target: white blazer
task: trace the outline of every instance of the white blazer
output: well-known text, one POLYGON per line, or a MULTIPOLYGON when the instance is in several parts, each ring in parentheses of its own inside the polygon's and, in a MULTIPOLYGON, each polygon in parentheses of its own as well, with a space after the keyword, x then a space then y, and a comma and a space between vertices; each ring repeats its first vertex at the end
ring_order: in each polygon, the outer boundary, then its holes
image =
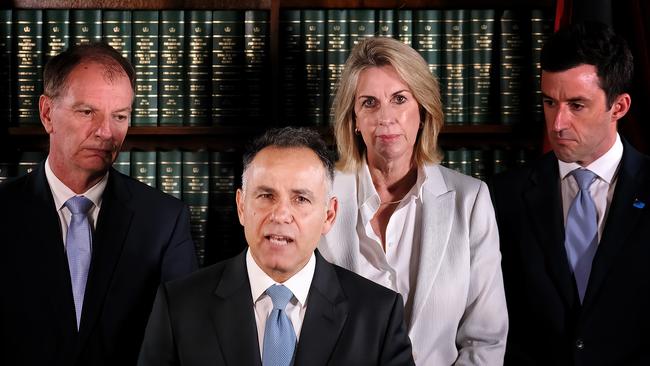
MULTIPOLYGON (((425 165, 428 178, 422 190, 422 212, 420 253, 411 318, 407 323, 415 360, 418 365, 436 366, 453 365, 502 365, 508 326, 508 318, 501 271, 498 232, 493 208, 487 186, 481 181, 437 165, 425 165)), ((360 252, 356 227, 358 218, 357 191, 357 174, 336 172, 333 190, 339 201, 339 209, 335 224, 328 234, 321 239, 319 250, 327 260, 358 273, 360 252)))

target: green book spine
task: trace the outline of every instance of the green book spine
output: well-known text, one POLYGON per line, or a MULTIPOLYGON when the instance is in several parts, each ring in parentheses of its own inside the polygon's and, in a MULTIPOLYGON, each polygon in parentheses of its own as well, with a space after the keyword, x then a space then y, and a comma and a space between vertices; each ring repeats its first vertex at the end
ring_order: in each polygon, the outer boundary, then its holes
POLYGON ((280 100, 281 106, 280 116, 282 125, 297 125, 303 123, 301 116, 302 97, 304 89, 301 76, 304 69, 302 54, 302 40, 301 35, 302 29, 301 14, 301 10, 285 10, 280 13, 279 28, 279 39, 280 48, 279 52, 280 64, 280 84, 281 96, 280 100))
POLYGON ((549 11, 542 9, 533 9, 531 12, 531 46, 532 74, 533 78, 532 83, 532 119, 535 123, 544 121, 541 86, 541 67, 540 60, 541 50, 543 45, 553 32, 553 19, 552 15, 549 11))
POLYGON ((324 10, 318 10, 304 9, 301 15, 303 23, 302 31, 302 35, 304 55, 304 73, 306 102, 305 105, 305 123, 309 125, 316 126, 325 124, 325 116, 326 100, 325 96, 326 90, 326 69, 325 65, 326 61, 325 53, 326 47, 326 14, 324 10))
POLYGON ((139 181, 156 189, 156 180, 157 176, 156 169, 156 151, 131 151, 131 176, 139 181))
POLYGON ((374 36, 377 32, 376 25, 376 11, 372 9, 349 9, 349 37, 350 49, 362 41, 366 38, 374 36))
POLYGON ((43 27, 44 41, 44 62, 47 63, 52 58, 68 48, 69 44, 70 30, 70 15, 68 10, 49 9, 44 11, 44 23, 43 27))
POLYGON ((525 166, 530 160, 532 155, 533 155, 531 150, 523 148, 522 148, 515 151, 514 162, 514 167, 519 168, 525 166))
POLYGON ((330 124, 333 124, 333 108, 332 104, 345 62, 350 51, 350 44, 348 35, 350 30, 349 26, 352 22, 348 17, 349 10, 331 9, 327 10, 326 63, 327 67, 326 71, 327 83, 327 97, 326 102, 330 124))
POLYGON ((0 184, 1 184, 11 178, 12 176, 10 171, 11 165, 10 163, 4 161, 0 161, 0 184))
POLYGON ((93 42, 98 42, 102 40, 102 14, 100 9, 76 9, 71 11, 72 24, 73 24, 71 32, 72 34, 72 44, 77 45, 93 42))
POLYGON ((491 83, 493 71, 492 66, 492 53, 494 38, 495 10, 471 10, 469 22, 469 56, 470 60, 469 69, 469 123, 475 125, 484 124, 488 123, 493 116, 490 100, 491 83))
POLYGON ((178 150, 174 150, 170 151, 158 151, 157 155, 157 172, 158 174, 157 185, 161 191, 181 200, 182 174, 182 153, 178 150))
POLYGON ((25 151, 20 154, 17 172, 17 176, 22 176, 30 173, 46 158, 47 154, 41 151, 25 151))
POLYGON ((458 162, 460 161, 459 154, 458 150, 454 149, 450 149, 450 150, 445 151, 445 157, 443 161, 443 165, 448 168, 454 170, 458 171, 460 163, 458 162))
POLYGON ((105 42, 122 54, 122 56, 128 60, 132 60, 133 45, 132 40, 132 22, 131 11, 123 10, 104 10, 102 14, 102 34, 104 42, 105 42))
POLYGON ((268 112, 270 109, 269 99, 266 92, 271 89, 270 81, 270 45, 269 12, 265 10, 247 10, 245 13, 245 68, 244 77, 245 75, 246 107, 244 108, 248 122, 254 124, 259 124, 268 119, 268 112))
POLYGON ((503 172, 508 169, 508 155, 506 150, 500 149, 493 149, 492 152, 492 175, 498 174, 503 172))
POLYGON ((522 109, 522 101, 521 97, 522 89, 522 77, 524 56, 521 14, 511 10, 504 10, 500 20, 501 29, 500 52, 500 115, 501 123, 507 125, 511 125, 520 121, 522 109))
POLYGON ((240 123, 243 109, 243 96, 244 88, 242 82, 244 63, 244 12, 237 10, 218 10, 213 12, 213 37, 212 72, 212 125, 234 125, 240 123))
POLYGON ((119 172, 130 177, 131 173, 131 151, 120 151, 114 163, 113 164, 113 168, 119 172))
POLYGON ((209 155, 207 151, 188 151, 182 153, 182 200, 189 206, 192 236, 195 246, 200 265, 204 264, 209 198, 209 155))
POLYGON ((404 10, 398 10, 397 13, 397 38, 404 43, 410 46, 413 46, 413 11, 406 9, 404 10))
POLYGON ((397 26, 396 11, 392 9, 381 9, 377 11, 377 35, 384 37, 396 37, 398 34, 397 30, 397 26))
POLYGON ((183 10, 162 10, 160 14, 160 66, 158 75, 159 99, 158 101, 160 114, 159 119, 159 126, 183 126, 185 95, 184 84, 185 76, 184 72, 185 58, 185 19, 183 10))
POLYGON ((471 176, 478 179, 482 180, 486 180, 488 176, 488 172, 485 157, 485 152, 479 149, 469 150, 471 160, 470 164, 471 176))
POLYGON ((206 263, 214 263, 231 257, 241 252, 246 245, 242 235, 242 228, 238 221, 235 200, 235 193, 240 172, 239 164, 236 162, 240 159, 236 153, 229 152, 210 152, 210 203, 208 215, 208 242, 212 244, 206 247, 206 263))
POLYGON ((6 81, 0 84, 0 115, 3 119, 0 124, 4 126, 11 126, 12 122, 13 110, 12 106, 13 94, 11 89, 14 84, 13 80, 12 65, 13 52, 12 41, 12 9, 0 9, 0 80, 6 81))
POLYGON ((133 62, 136 73, 136 86, 133 116, 132 118, 132 126, 158 126, 158 99, 159 83, 158 78, 159 56, 159 15, 158 11, 152 10, 138 10, 132 12, 133 42, 133 62))
POLYGON ((212 11, 198 11, 186 11, 186 36, 188 37, 187 46, 187 76, 185 89, 188 95, 186 101, 184 124, 188 126, 208 126, 211 122, 211 80, 212 74, 211 63, 212 11))
POLYGON ((470 151, 464 148, 459 148, 461 149, 448 150, 446 155, 447 159, 447 167, 451 169, 459 172, 466 175, 472 175, 472 162, 471 155, 470 151))
POLYGON ((15 85, 16 121, 19 126, 40 125, 40 119, 38 111, 38 103, 42 88, 43 43, 42 39, 43 11, 31 9, 27 10, 21 10, 13 11, 14 17, 14 42, 13 47, 15 60, 14 65, 15 85))
POLYGON ((442 22, 442 11, 438 10, 413 10, 413 47, 417 50, 427 63, 431 72, 436 78, 440 79, 441 69, 442 34, 441 30, 442 22))
POLYGON ((445 10, 443 14, 444 20, 443 54, 444 68, 442 71, 441 90, 446 124, 463 124, 468 120, 467 65, 465 61, 465 51, 467 47, 465 44, 466 27, 465 10, 445 10))

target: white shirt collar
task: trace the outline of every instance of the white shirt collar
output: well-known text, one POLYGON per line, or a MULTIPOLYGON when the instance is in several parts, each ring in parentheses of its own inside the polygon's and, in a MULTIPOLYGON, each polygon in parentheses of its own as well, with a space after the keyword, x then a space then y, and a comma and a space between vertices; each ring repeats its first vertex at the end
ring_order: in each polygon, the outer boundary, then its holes
MULTIPOLYGON (((45 163, 45 175, 51 190, 57 211, 61 210, 65 203, 69 199, 77 194, 68 187, 55 175, 50 166, 48 157, 45 163)), ((92 187, 80 195, 85 197, 91 200, 96 208, 101 205, 102 196, 107 184, 108 174, 107 171, 102 179, 92 187)))
MULTIPOLYGON (((365 156, 364 157, 359 168, 358 199, 358 206, 361 207, 369 203, 378 206, 381 202, 378 193, 376 192, 365 156)), ((404 198, 409 195, 413 195, 416 199, 422 196, 422 190, 428 179, 427 171, 422 167, 418 167, 417 178, 414 188, 410 190, 404 198)))
MULTIPOLYGON (((587 166, 585 168, 593 172, 602 180, 610 185, 616 173, 623 154, 623 146, 620 137, 617 132, 615 143, 607 152, 587 166)), ((574 163, 567 163, 558 159, 560 176, 562 180, 571 172, 576 169, 581 168, 580 164, 574 163)))
MULTIPOLYGON (((315 270, 315 256, 313 253, 305 266, 293 276, 281 284, 287 287, 302 306, 305 305, 315 270)), ((269 287, 275 284, 279 284, 266 274, 257 264, 250 253, 250 249, 247 249, 246 258, 246 265, 250 284, 253 303, 257 302, 269 287)))

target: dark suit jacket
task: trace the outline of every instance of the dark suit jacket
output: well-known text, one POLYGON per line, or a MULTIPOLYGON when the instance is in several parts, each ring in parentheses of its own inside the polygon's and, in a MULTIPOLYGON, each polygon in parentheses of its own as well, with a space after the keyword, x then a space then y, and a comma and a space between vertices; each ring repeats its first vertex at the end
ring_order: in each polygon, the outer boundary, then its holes
POLYGON ((79 333, 77 329, 68 264, 62 240, 61 226, 42 164, 33 173, 0 186, 0 289, 0 365, 131 365, 135 364, 157 288, 161 282, 189 273, 197 267, 189 226, 189 214, 183 203, 114 170, 110 172, 93 238, 93 248, 79 333))
POLYGON ((618 174, 615 190, 600 243, 594 259, 584 302, 580 305, 576 287, 568 262, 564 245, 564 228, 558 162, 552 152, 530 167, 495 177, 491 188, 500 233, 503 273, 510 320, 510 327, 506 355, 506 365, 650 365, 650 159, 642 155, 624 141, 624 151, 618 174))
MULTIPOLYGON (((138 364, 142 366, 181 365, 187 366, 210 365, 229 365, 236 366, 261 365, 258 336, 244 252, 238 256, 207 268, 186 278, 163 285, 158 292, 146 332, 138 364)), ((316 251, 316 268, 308 296, 307 307, 295 355, 295 365, 317 366, 322 365, 413 365, 411 347, 403 320, 403 305, 400 295, 340 267, 328 263, 316 251)))

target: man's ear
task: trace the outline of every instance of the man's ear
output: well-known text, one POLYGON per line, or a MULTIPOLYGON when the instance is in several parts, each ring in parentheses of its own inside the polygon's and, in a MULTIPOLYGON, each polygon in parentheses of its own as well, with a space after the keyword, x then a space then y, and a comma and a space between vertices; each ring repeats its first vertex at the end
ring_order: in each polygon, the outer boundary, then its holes
POLYGON ((323 235, 327 234, 335 222, 336 217, 338 210, 338 201, 336 197, 333 197, 329 199, 325 221, 321 233, 323 235))
POLYGON ((629 110, 631 106, 631 96, 627 93, 623 93, 617 97, 612 105, 612 122, 616 121, 623 117, 629 110))
POLYGON ((52 111, 53 107, 53 99, 45 95, 41 95, 39 99, 39 114, 41 122, 45 129, 48 134, 51 134, 53 130, 53 126, 51 116, 52 111))
POLYGON ((236 204, 239 221, 242 226, 244 226, 244 222, 243 207, 244 203, 243 202, 243 197, 244 193, 243 193, 242 189, 237 189, 236 194, 236 204))

